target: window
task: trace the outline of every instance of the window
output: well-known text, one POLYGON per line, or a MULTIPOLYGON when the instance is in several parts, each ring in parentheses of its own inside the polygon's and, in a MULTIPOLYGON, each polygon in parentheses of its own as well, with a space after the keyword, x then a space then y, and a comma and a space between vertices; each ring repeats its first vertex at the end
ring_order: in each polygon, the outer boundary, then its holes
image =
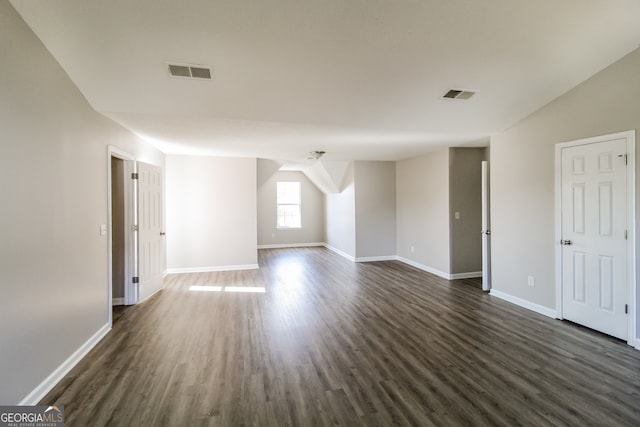
POLYGON ((301 228, 301 186, 300 182, 277 182, 277 229, 297 228, 301 228))

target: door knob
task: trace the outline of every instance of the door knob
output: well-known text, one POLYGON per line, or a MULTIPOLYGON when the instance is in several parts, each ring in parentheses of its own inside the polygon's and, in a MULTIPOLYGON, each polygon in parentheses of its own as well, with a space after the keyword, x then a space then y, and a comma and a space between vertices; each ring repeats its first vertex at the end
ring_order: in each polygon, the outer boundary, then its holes
POLYGON ((166 233, 161 231, 160 234, 160 236, 165 236, 166 234, 166 233))
POLYGON ((572 241, 570 240, 561 240, 560 243, 562 245, 571 245, 572 243, 572 241))

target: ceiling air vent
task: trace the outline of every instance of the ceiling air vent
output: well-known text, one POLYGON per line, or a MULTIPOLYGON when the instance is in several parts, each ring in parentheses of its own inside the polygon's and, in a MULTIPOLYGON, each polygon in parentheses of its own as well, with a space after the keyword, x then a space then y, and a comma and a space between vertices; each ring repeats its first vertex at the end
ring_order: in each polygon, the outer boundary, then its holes
POLYGON ((207 67, 197 66, 193 65, 173 64, 168 64, 169 75, 173 77, 187 78, 200 79, 211 80, 211 69, 207 67))
POLYGON ((443 95, 444 100, 445 99, 453 99, 466 100, 472 97, 476 92, 474 91, 458 89, 452 89, 443 95))
POLYGON ((190 67, 191 72, 191 76, 194 78, 211 79, 211 73, 209 68, 195 67, 190 67))

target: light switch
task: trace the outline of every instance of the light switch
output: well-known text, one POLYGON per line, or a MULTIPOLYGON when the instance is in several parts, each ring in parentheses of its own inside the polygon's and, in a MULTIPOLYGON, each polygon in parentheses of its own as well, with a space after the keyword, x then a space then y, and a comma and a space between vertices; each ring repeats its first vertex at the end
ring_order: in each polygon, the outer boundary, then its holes
POLYGON ((107 234, 107 225, 105 224, 101 224, 100 227, 100 236, 103 236, 107 234))
POLYGON ((458 211, 456 211, 454 215, 456 220, 459 220, 460 218, 460 212, 458 211))

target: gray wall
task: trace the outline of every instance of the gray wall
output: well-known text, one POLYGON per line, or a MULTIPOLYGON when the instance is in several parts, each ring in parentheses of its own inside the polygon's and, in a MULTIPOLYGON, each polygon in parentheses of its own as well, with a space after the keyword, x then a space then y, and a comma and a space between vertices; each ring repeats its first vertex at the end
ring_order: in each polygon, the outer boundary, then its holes
POLYGON ((108 162, 107 145, 112 144, 146 162, 163 165, 165 156, 129 132, 94 111, 57 63, 7 1, 0 1, 0 63, 4 65, 0 82, 0 181, 0 198, 3 202, 0 215, 0 404, 14 404, 20 402, 95 334, 108 325, 111 302, 108 297, 108 237, 99 234, 100 224, 108 224, 108 162))
POLYGON ((355 190, 356 242, 356 258, 381 257, 392 257, 396 255, 396 169, 395 162, 383 161, 358 161, 354 162, 355 190))
POLYGON ((268 245, 294 245, 324 242, 324 195, 302 172, 294 171, 273 171, 269 177, 264 176, 272 171, 271 161, 258 159, 258 176, 263 178, 258 180, 258 188, 257 193, 258 201, 257 208, 258 212, 257 217, 258 236, 257 241, 259 246, 268 245), (278 181, 297 181, 301 183, 302 229, 278 230, 276 224, 277 208, 276 189, 278 181))
POLYGON ((481 173, 481 162, 487 159, 487 148, 450 148, 449 155, 450 202, 451 246, 451 270, 452 274, 461 273, 482 272, 482 236, 480 232, 482 224, 481 173), (455 217, 455 212, 459 212, 459 219, 455 217))
POLYGON ((355 196, 354 167, 352 162, 347 171, 344 184, 344 190, 340 193, 330 193, 325 195, 325 242, 332 248, 337 250, 350 257, 355 259, 356 255, 356 231, 355 196))
POLYGON ((624 58, 560 97, 508 130, 491 138, 492 248, 493 288, 548 308, 556 309, 554 265, 554 147, 555 143, 640 128, 640 50, 636 50, 624 58), (535 287, 527 287, 527 275, 535 276, 535 287))
POLYGON ((397 230, 397 252, 400 257, 446 275, 450 274, 449 195, 449 149, 443 149, 424 156, 398 161, 396 165, 397 230))
POLYGON ((256 158, 234 158, 179 156, 172 155, 166 158, 167 263, 169 271, 183 271, 187 269, 203 270, 254 267, 257 263, 257 219, 256 158))

